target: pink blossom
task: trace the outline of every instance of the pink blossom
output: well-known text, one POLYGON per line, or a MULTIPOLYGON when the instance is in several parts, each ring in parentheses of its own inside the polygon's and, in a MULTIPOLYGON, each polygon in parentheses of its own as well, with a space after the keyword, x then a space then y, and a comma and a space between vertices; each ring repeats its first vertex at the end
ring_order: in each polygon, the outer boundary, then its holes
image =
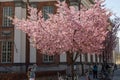
POLYGON ((37 9, 36 9, 29 7, 29 13, 30 15, 27 20, 23 19, 21 20, 15 17, 13 20, 13 25, 14 23, 15 27, 23 31, 29 35, 30 36, 30 40, 33 42, 33 46, 40 50, 44 55, 44 53, 53 54, 59 54, 64 52, 69 51, 73 53, 77 51, 84 53, 99 53, 102 48, 104 47, 103 44, 102 44, 105 39, 106 35, 108 31, 107 30, 109 23, 108 21, 110 14, 105 8, 101 8, 101 2, 98 2, 88 9, 81 9, 80 11, 76 11, 74 7, 69 8, 65 2, 59 2, 58 0, 58 4, 55 5, 58 7, 57 12, 56 14, 48 14, 50 19, 44 20, 41 10, 39 13, 37 9))

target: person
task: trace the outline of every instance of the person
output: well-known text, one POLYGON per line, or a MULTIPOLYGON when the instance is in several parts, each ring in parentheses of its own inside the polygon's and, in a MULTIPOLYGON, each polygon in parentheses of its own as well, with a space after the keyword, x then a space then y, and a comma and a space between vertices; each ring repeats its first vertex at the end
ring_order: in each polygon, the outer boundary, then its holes
POLYGON ((27 75, 29 80, 35 80, 35 74, 31 67, 28 69, 27 75))
POLYGON ((117 65, 115 64, 114 66, 114 70, 116 70, 117 69, 117 65))
POLYGON ((98 68, 96 64, 93 66, 93 78, 97 78, 97 74, 98 68))
POLYGON ((87 69, 85 73, 86 80, 91 80, 89 75, 89 71, 87 69))
POLYGON ((27 75, 28 79, 30 80, 30 78, 31 68, 28 68, 27 75))

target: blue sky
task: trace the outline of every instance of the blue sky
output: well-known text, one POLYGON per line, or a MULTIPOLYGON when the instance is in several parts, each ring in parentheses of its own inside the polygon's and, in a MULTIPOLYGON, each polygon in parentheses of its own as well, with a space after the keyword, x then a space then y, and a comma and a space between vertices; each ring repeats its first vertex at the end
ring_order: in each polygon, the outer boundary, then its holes
POLYGON ((120 16, 120 0, 105 0, 105 3, 104 3, 107 8, 109 9, 118 16, 120 16))
MULTIPOLYGON (((110 9, 111 11, 119 17, 120 17, 120 0, 105 0, 105 4, 104 2, 106 8, 110 9)), ((117 35, 120 39, 120 31, 118 31, 118 35, 117 35)), ((111 17, 114 18, 114 17, 115 16, 111 17)))

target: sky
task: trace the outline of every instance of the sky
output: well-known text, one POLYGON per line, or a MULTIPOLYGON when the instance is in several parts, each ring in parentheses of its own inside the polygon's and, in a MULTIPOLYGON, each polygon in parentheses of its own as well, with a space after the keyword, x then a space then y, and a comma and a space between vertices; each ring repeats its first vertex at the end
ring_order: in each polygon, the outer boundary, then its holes
POLYGON ((105 0, 105 4, 104 2, 105 6, 106 7, 109 9, 118 16, 120 16, 120 0, 105 0))
MULTIPOLYGON (((118 15, 116 16, 120 17, 120 0, 105 0, 105 4, 104 2, 106 8, 110 9, 111 10, 113 14, 118 15)), ((117 36, 120 38, 120 31, 119 31, 117 36)), ((114 18, 114 16, 111 17, 114 18)))

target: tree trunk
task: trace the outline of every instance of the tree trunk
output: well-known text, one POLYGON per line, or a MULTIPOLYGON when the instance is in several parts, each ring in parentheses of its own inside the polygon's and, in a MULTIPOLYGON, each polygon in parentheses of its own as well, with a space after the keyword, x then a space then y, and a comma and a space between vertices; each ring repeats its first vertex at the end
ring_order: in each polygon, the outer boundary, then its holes
POLYGON ((74 64, 76 60, 79 55, 78 52, 74 57, 74 54, 73 53, 69 53, 68 51, 68 56, 70 57, 68 57, 70 62, 67 64, 70 64, 71 72, 71 79, 74 80, 75 75, 74 68, 74 64))
POLYGON ((71 64, 71 70, 72 76, 71 74, 72 80, 74 80, 74 64, 71 64))
POLYGON ((82 68, 82 75, 84 75, 84 68, 83 63, 81 64, 82 68))

